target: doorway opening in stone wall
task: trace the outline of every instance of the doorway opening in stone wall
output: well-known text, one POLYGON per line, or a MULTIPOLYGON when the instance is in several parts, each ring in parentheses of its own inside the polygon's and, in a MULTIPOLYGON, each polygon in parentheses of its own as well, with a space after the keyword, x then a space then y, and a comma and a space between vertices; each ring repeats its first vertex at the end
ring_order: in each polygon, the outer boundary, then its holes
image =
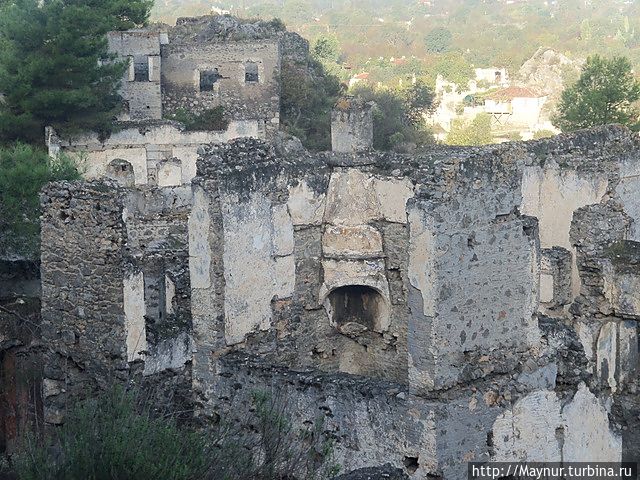
POLYGON ((331 322, 340 332, 350 336, 359 334, 365 331, 372 331, 379 330, 381 322, 381 317, 385 309, 383 296, 376 289, 363 285, 347 285, 335 289, 328 295, 328 312, 331 322))

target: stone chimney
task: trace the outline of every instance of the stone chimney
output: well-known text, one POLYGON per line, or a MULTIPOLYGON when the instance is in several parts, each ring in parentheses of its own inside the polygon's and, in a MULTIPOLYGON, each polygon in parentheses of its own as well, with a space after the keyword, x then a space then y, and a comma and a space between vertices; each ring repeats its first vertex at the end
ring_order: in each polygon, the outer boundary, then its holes
POLYGON ((355 99, 352 97, 344 97, 339 100, 332 111, 331 124, 332 150, 335 152, 357 152, 371 149, 373 145, 373 109, 375 105, 372 101, 367 103, 355 99))

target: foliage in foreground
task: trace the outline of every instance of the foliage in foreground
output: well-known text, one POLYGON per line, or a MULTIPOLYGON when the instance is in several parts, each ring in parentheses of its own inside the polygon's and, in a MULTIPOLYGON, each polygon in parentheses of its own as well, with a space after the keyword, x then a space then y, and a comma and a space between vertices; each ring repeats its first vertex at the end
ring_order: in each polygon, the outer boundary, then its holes
POLYGON ((640 113, 634 104, 640 99, 640 83, 635 78, 629 60, 624 57, 614 57, 610 59, 595 55, 588 58, 578 81, 563 92, 558 109, 558 115, 554 118, 554 122, 561 130, 566 132, 614 123, 625 125, 633 130, 640 130, 640 113))
POLYGON ((254 394, 250 418, 252 434, 237 427, 219 425, 212 430, 200 431, 179 426, 171 415, 159 415, 135 394, 115 388, 111 393, 96 400, 85 401, 71 409, 64 424, 57 430, 52 438, 30 440, 15 459, 14 468, 20 480, 301 480, 321 480, 337 473, 334 468, 326 469, 319 465, 331 455, 330 445, 321 440, 321 422, 308 431, 296 432, 289 421, 285 404, 270 394, 262 392, 254 394))
POLYGON ((302 64, 289 60, 283 61, 280 80, 281 86, 280 119, 282 128, 289 133, 299 138, 305 147, 311 150, 331 150, 331 110, 342 91, 339 79, 326 71, 325 67, 318 61, 310 57, 302 64))
POLYGON ((17 255, 33 258, 38 258, 40 223, 39 224, 40 208, 39 192, 46 183, 59 180, 74 180, 80 177, 75 162, 64 156, 52 160, 44 150, 23 144, 17 144, 11 147, 0 148, 0 230, 3 234, 0 240, 0 254, 17 255))

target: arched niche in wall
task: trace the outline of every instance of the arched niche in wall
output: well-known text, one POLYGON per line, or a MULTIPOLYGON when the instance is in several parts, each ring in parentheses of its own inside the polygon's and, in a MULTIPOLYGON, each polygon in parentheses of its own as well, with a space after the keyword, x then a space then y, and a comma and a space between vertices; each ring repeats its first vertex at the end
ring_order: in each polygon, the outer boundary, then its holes
POLYGON ((133 167, 131 163, 122 159, 114 159, 107 165, 106 172, 106 177, 114 180, 124 187, 133 187, 135 183, 135 177, 133 167))
POLYGON ((387 329, 389 321, 389 308, 386 300, 378 290, 369 286, 356 284, 337 287, 330 292, 325 299, 324 306, 329 318, 330 324, 342 333, 348 336, 356 336, 366 331, 372 331, 381 332, 387 329))

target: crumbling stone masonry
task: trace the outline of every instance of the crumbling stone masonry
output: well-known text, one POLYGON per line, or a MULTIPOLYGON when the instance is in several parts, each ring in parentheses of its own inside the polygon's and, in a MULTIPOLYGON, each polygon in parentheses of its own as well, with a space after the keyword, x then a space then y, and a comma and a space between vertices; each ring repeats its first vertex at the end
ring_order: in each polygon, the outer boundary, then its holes
POLYGON ((332 112, 332 127, 331 131, 332 139, 332 150, 338 152, 351 152, 367 150, 373 148, 373 111, 375 106, 374 102, 364 103, 354 98, 347 97, 340 100, 332 112))
POLYGON ((474 148, 434 147, 430 152, 405 155, 370 151, 309 153, 293 138, 277 137, 273 143, 247 138, 201 148, 195 177, 189 186, 159 188, 107 181, 79 184, 51 184, 43 194, 42 276, 44 337, 51 350, 45 369, 45 419, 62 423, 65 403, 112 382, 140 375, 150 384, 181 391, 201 421, 223 416, 243 422, 242 413, 256 390, 274 391, 286 399, 297 428, 306 428, 322 417, 324 434, 334 440, 334 459, 345 472, 388 464, 414 478, 466 479, 466 461, 513 460, 521 461, 636 460, 639 456, 637 385, 638 349, 638 246, 640 143, 635 135, 617 126, 539 141, 474 148))
POLYGON ((197 150, 201 145, 223 142, 240 137, 271 138, 279 129, 280 95, 280 70, 282 59, 308 58, 308 43, 298 35, 279 29, 268 23, 245 23, 227 15, 178 19, 176 26, 156 29, 110 32, 107 36, 110 52, 130 63, 119 89, 124 102, 124 110, 111 135, 106 137, 90 131, 70 138, 62 138, 51 128, 47 129, 46 140, 51 155, 55 156, 62 152, 72 155, 82 162, 84 178, 91 179, 109 177, 118 164, 129 162, 135 185, 177 186, 189 183, 196 173, 197 150), (176 119, 210 113, 216 107, 224 108, 219 127, 203 126, 201 131, 187 131, 176 119))

